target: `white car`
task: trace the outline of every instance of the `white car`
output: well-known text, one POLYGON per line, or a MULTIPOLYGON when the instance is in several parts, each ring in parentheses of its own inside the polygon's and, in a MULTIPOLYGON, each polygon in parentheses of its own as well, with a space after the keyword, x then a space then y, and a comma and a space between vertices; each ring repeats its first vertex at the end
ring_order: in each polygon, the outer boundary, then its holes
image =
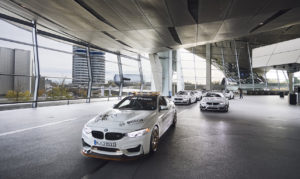
POLYGON ((196 96, 196 100, 199 101, 202 99, 202 92, 200 91, 195 90, 193 91, 195 96, 196 96))
POLYGON ((173 100, 175 104, 189 104, 197 102, 197 98, 194 93, 195 92, 189 91, 180 91, 175 95, 173 100))
POLYGON ((135 157, 157 151, 159 139, 171 126, 175 126, 177 121, 176 109, 174 103, 166 98, 157 94, 147 94, 141 93, 126 97, 113 107, 114 108, 98 115, 86 123, 82 131, 82 153, 86 156, 105 159, 121 159, 131 157, 135 157))
POLYGON ((202 99, 200 102, 200 110, 203 111, 207 110, 216 111, 221 111, 228 112, 229 106, 229 102, 227 98, 221 93, 215 92, 208 92, 202 99))
POLYGON ((228 99, 234 99, 234 93, 232 91, 228 90, 224 90, 223 92, 224 96, 228 99))

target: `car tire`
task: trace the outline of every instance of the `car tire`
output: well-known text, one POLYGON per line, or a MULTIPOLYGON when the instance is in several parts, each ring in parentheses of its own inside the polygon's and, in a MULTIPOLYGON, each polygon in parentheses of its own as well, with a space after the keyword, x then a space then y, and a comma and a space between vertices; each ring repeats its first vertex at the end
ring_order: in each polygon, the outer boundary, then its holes
POLYGON ((155 153, 158 149, 159 135, 159 131, 157 126, 155 126, 152 131, 150 142, 150 154, 155 153))
POLYGON ((172 124, 172 127, 176 127, 177 121, 177 112, 175 111, 172 124))
POLYGON ((224 111, 224 112, 228 112, 228 110, 229 106, 227 105, 224 111))
POLYGON ((188 104, 190 105, 191 104, 191 100, 190 98, 188 104))

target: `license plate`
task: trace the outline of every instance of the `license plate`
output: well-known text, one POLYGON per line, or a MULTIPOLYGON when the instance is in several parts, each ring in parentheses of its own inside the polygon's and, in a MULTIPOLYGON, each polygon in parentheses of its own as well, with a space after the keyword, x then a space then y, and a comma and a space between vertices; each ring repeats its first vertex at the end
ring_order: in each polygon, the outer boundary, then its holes
POLYGON ((110 147, 116 147, 116 142, 112 142, 100 141, 94 140, 94 144, 95 146, 110 147))

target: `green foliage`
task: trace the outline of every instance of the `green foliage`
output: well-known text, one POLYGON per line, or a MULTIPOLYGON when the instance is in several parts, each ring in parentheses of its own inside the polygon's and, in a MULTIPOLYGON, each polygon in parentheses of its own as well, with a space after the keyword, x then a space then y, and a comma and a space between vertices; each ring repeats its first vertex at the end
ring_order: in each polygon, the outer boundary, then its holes
POLYGON ((53 86, 52 90, 51 90, 47 92, 47 96, 52 98, 53 99, 71 99, 71 97, 68 92, 66 87, 63 85, 59 85, 54 87, 53 86))
POLYGON ((30 92, 28 90, 24 92, 19 91, 9 90, 6 95, 5 97, 11 100, 18 101, 29 101, 31 96, 30 92))

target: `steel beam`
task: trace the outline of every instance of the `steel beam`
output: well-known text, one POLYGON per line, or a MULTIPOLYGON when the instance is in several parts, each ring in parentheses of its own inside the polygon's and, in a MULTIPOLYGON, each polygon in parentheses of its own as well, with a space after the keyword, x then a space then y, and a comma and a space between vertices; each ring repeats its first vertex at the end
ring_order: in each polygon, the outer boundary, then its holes
POLYGON ((264 69, 265 83, 266 88, 268 88, 268 82, 266 74, 266 66, 264 69))
POLYGON ((184 79, 182 71, 181 59, 181 55, 180 50, 176 50, 176 59, 177 75, 177 90, 176 92, 184 90, 184 79))
POLYGON ((253 92, 255 87, 254 81, 253 68, 252 59, 251 55, 250 50, 249 42, 247 42, 247 46, 249 59, 250 69, 252 81, 252 86, 253 92))
POLYGON ((141 56, 139 54, 138 56, 138 60, 139 58, 138 64, 140 76, 140 84, 141 82, 140 90, 142 93, 144 85, 143 73, 141 60, 141 56))
POLYGON ((34 61, 35 67, 34 65, 35 73, 35 82, 33 98, 32 108, 36 108, 37 107, 38 99, 39 84, 40 78, 40 69, 39 60, 38 45, 37 34, 36 21, 33 21, 32 24, 33 24, 32 29, 32 37, 33 45, 34 61))
POLYGON ((119 72, 120 83, 119 92, 119 97, 120 99, 122 95, 124 82, 123 77, 123 72, 122 67, 121 56, 119 52, 117 55, 118 64, 119 72))
POLYGON ((90 52, 90 48, 89 46, 87 47, 86 48, 87 63, 88 71, 88 75, 89 79, 88 84, 87 97, 87 101, 85 102, 90 103, 91 94, 92 82, 92 74, 91 65, 90 52))
POLYGON ((280 89, 280 81, 279 77, 278 70, 276 70, 277 77, 278 89, 280 89))
POLYGON ((223 67, 223 71, 225 79, 225 89, 227 89, 227 79, 226 74, 225 63, 224 54, 223 47, 221 47, 222 62, 223 67))
POLYGON ((289 94, 295 93, 294 92, 294 73, 290 72, 289 74, 288 72, 289 86, 289 94))
POLYGON ((206 90, 211 90, 211 44, 206 44, 206 90))
POLYGON ((237 71, 238 73, 239 84, 239 88, 241 88, 241 79, 240 75, 239 62, 239 57, 237 51, 236 43, 234 39, 235 56, 236 60, 237 71))
POLYGON ((194 66, 194 72, 195 84, 194 89, 197 89, 197 82, 196 71, 196 67, 195 56, 194 47, 192 47, 193 58, 194 66))

